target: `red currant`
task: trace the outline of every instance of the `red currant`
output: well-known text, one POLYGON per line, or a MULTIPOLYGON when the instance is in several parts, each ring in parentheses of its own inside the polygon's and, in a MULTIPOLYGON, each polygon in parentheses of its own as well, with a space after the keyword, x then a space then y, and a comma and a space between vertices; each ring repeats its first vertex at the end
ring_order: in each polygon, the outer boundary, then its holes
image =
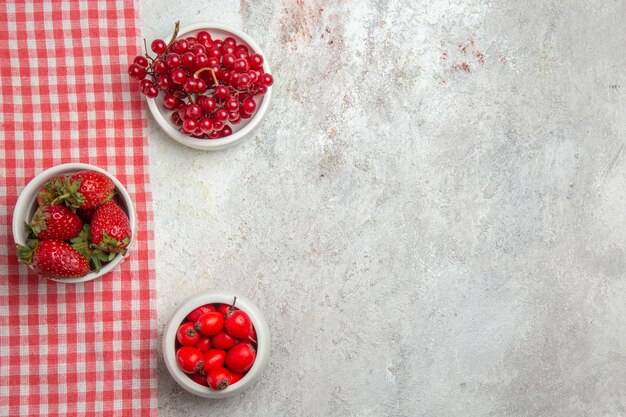
POLYGON ((189 105, 186 110, 186 116, 192 118, 199 118, 202 114, 202 109, 199 105, 194 103, 189 105))
POLYGON ((200 31, 196 36, 199 43, 202 43, 208 40, 212 40, 211 35, 206 31, 200 31))
POLYGON ((158 96, 159 92, 159 90, 157 86, 153 84, 152 85, 148 87, 145 91, 145 95, 150 98, 154 98, 158 96))
POLYGON ((156 74, 163 74, 169 71, 169 67, 163 59, 156 59, 152 65, 154 70, 156 74))
POLYGON ((214 91, 214 95, 218 98, 222 99, 226 99, 230 96, 229 91, 227 87, 223 85, 220 85, 216 87, 214 91))
POLYGON ((147 58, 144 56, 136 56, 134 60, 134 63, 140 66, 145 68, 149 66, 149 62, 147 58))
POLYGON ((226 137, 231 135, 232 133, 232 129, 229 125, 225 125, 221 131, 220 132, 220 136, 218 137, 226 137))
POLYGON ((167 46, 165 42, 163 40, 159 39, 155 39, 151 44, 151 48, 154 53, 159 54, 164 53, 166 50, 167 46))
POLYGON ((182 126, 183 130, 187 133, 194 133, 195 131, 198 127, 198 122, 196 119, 190 118, 186 118, 188 119, 185 119, 182 126))
POLYGON ((166 94, 163 99, 163 106, 168 109, 172 110, 177 108, 180 103, 180 101, 177 97, 172 94, 166 94))
POLYGON ((272 75, 267 73, 263 73, 259 78, 260 82, 265 86, 268 87, 272 85, 273 83, 273 79, 272 75))
POLYGON ((247 98, 242 102, 242 106, 241 107, 243 111, 249 114, 251 114, 255 111, 256 107, 256 102, 252 99, 251 98, 247 98))
POLYGON ((222 41, 224 45, 230 45, 234 47, 236 46, 236 40, 232 37, 228 36, 230 37, 223 38, 225 39, 222 41))
POLYGON ((209 118, 205 117, 201 119, 200 118, 199 125, 200 129, 205 133, 209 133, 214 130, 213 129, 213 123, 211 119, 209 118))
POLYGON ((229 112, 223 108, 221 108, 217 110, 215 114, 215 119, 217 119, 219 121, 224 122, 228 120, 229 116, 229 112))
POLYGON ((128 73, 132 78, 139 80, 143 80, 146 76, 146 69, 143 67, 135 63, 134 63, 129 66, 128 73))
POLYGON ((170 72, 170 76, 173 82, 177 84, 182 84, 186 81, 187 77, 187 76, 186 72, 182 69, 180 68, 176 68, 170 72))
POLYGON ((234 98, 230 98, 225 101, 224 108, 229 112, 236 112, 239 108, 239 101, 234 98))
POLYGON ((201 106, 204 111, 208 113, 212 112, 216 108, 217 104, 215 100, 211 97, 207 97, 205 96, 201 103, 201 106))
POLYGON ((237 58, 233 64, 233 69, 239 73, 248 71, 249 70, 249 66, 248 61, 240 58, 238 60, 237 58))
POLYGON ((254 69, 262 67, 264 61, 263 58, 260 54, 255 53, 251 55, 250 55, 248 59, 248 61, 250 68, 254 69))
POLYGON ((202 45, 198 43, 196 43, 190 48, 191 52, 192 52, 197 55, 198 54, 205 54, 206 52, 206 48, 202 45))

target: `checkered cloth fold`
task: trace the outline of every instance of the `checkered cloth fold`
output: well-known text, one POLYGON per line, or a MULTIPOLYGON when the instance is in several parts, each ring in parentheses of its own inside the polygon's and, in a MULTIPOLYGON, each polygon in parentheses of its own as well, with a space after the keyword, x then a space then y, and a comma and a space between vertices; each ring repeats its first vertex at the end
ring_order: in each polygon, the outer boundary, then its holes
POLYGON ((9 0, 0 5, 0 238, 0 416, 29 416, 156 415, 156 332, 154 250, 144 111, 135 83, 127 75, 128 61, 140 51, 137 11, 132 0, 39 0, 35 1, 9 0), (84 162, 103 167, 125 184, 135 203, 138 219, 135 251, 113 272, 96 280, 80 284, 61 284, 40 279, 16 261, 11 230, 12 211, 21 190, 38 173, 49 167, 66 162, 84 162))

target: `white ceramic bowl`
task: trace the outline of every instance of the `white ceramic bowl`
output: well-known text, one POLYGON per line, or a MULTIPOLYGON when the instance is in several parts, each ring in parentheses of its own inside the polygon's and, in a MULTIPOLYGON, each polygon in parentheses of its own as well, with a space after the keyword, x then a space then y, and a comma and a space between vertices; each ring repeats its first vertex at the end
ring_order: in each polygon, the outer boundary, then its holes
MULTIPOLYGON (((231 126, 234 132, 228 137, 216 139, 200 139, 189 136, 179 131, 177 126, 171 120, 172 111, 163 107, 162 101, 164 94, 162 90, 157 98, 146 98, 150 110, 154 118, 163 130, 176 141, 191 148, 202 150, 220 150, 235 145, 245 137, 250 136, 260 124, 268 110, 272 96, 273 86, 269 86, 266 95, 254 97, 258 107, 256 112, 250 119, 244 119, 239 123, 231 126)), ((233 37, 237 42, 247 45, 251 50, 262 55, 264 59, 263 70, 267 73, 272 73, 266 56, 259 45, 246 33, 234 27, 220 23, 202 22, 183 27, 179 31, 177 38, 182 38, 192 36, 203 30, 208 31, 213 39, 223 39, 229 36, 233 37)), ((168 44, 172 35, 163 40, 168 44)))
POLYGON ((194 295, 185 300, 172 316, 164 329, 162 341, 162 352, 167 369, 177 383, 189 392, 202 397, 216 399, 230 397, 246 390, 259 379, 269 360, 271 343, 268 325, 261 312, 248 298, 229 291, 211 290, 194 295), (188 314, 196 308, 206 304, 217 303, 232 304, 235 295, 237 298, 235 306, 248 314, 256 331, 257 337, 257 349, 255 362, 252 367, 241 380, 221 391, 214 391, 193 381, 178 367, 176 357, 176 333, 178 328, 188 314))
MULTIPOLYGON (((85 170, 94 170, 106 175, 112 180, 115 185, 118 195, 121 199, 120 206, 128 215, 132 232, 130 247, 136 235, 136 217, 134 205, 127 191, 117 178, 101 168, 92 165, 80 163, 68 163, 55 166, 44 171, 32 179, 26 186, 18 198, 13 215, 12 228, 15 243, 26 245, 28 234, 25 228, 24 224, 30 222, 37 208, 37 195, 42 186, 49 180, 57 176, 85 170)), ((50 279, 58 282, 67 283, 78 283, 93 280, 106 274, 115 268, 128 254, 128 250, 125 255, 118 254, 112 261, 104 265, 98 273, 92 272, 82 277, 75 278, 55 279, 50 279)))

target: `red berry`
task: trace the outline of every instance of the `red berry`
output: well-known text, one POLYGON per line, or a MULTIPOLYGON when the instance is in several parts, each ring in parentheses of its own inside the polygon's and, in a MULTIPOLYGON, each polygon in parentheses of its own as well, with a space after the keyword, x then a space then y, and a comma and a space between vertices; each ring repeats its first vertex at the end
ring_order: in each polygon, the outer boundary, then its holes
POLYGON ((251 326, 251 329, 249 335, 244 338, 241 339, 242 344, 243 343, 248 343, 250 344, 255 343, 256 345, 257 341, 257 335, 254 326, 251 326))
POLYGON ((233 132, 231 126, 227 125, 225 125, 220 132, 220 137, 225 137, 230 136, 233 132))
POLYGON ((166 58, 166 64, 172 69, 176 68, 181 65, 181 58, 179 54, 175 53, 169 53, 166 58))
POLYGON ((149 63, 148 59, 144 56, 136 56, 134 60, 134 63, 140 66, 145 68, 148 67, 149 63))
POLYGON ((188 118, 184 120, 182 127, 185 132, 191 134, 195 132, 195 131, 198 127, 198 121, 192 118, 188 118))
POLYGON ((246 73, 241 73, 240 75, 239 73, 238 86, 243 87, 247 87, 251 82, 251 77, 246 73))
POLYGON ((144 93, 148 98, 156 98, 159 94, 159 90, 157 86, 153 84, 147 88, 144 93))
POLYGON ((183 122, 183 121, 178 113, 179 112, 173 112, 171 116, 171 119, 174 124, 178 126, 182 126, 183 122))
POLYGON ((202 131, 203 132, 208 134, 209 133, 213 130, 213 123, 211 119, 206 117, 203 117, 199 122, 199 126, 202 131))
POLYGON ((145 92, 152 84, 153 86, 153 82, 148 79, 144 79, 140 81, 140 91, 145 94, 145 92))
POLYGON ((187 79, 184 84, 183 87, 186 91, 191 93, 195 92, 198 86, 197 80, 192 77, 191 77, 187 79))
POLYGON ((144 79, 146 76, 146 69, 143 67, 135 63, 134 63, 129 66, 128 73, 131 77, 135 79, 140 80, 144 79))
POLYGON ((183 39, 178 39, 172 46, 172 51, 179 54, 183 54, 187 51, 188 47, 188 43, 187 40, 183 39))
POLYGON ((200 337, 199 333, 195 329, 194 323, 186 322, 179 326, 177 333, 177 339, 180 344, 186 346, 193 346, 199 341, 200 337))
POLYGON ((191 322, 195 323, 200 316, 204 314, 209 312, 216 311, 215 307, 211 304, 205 304, 205 305, 198 307, 190 312, 186 317, 187 320, 191 322))
POLYGON ((232 69, 235 61, 236 59, 235 55, 231 53, 229 53, 222 56, 222 64, 225 68, 230 69, 232 69))
MULTIPOLYGON (((198 373, 190 374, 189 376, 193 381, 203 386, 208 386, 208 382, 207 381, 206 376, 203 375, 197 372, 198 373)), ((231 379, 232 381, 232 376, 231 379)))
POLYGON ((220 314, 216 312, 210 312, 206 313, 199 317, 195 325, 197 330, 202 334, 206 336, 210 336, 214 335, 218 333, 223 329, 224 323, 224 317, 220 314))
POLYGON ((223 45, 230 45, 234 47, 236 46, 236 40, 232 37, 229 36, 229 37, 224 38, 223 43, 223 45))
POLYGON ((196 55, 201 54, 205 54, 206 52, 206 48, 201 44, 197 43, 190 47, 191 52, 196 55))
POLYGON ((217 368, 224 367, 225 361, 226 351, 219 349, 211 349, 204 352, 203 361, 203 371, 206 373, 212 369, 217 368))
POLYGON ((252 114, 256 109, 256 103, 253 99, 249 98, 244 100, 241 107, 243 111, 249 114, 252 114))
POLYGON ((154 70, 156 74, 162 74, 166 73, 169 69, 168 65, 166 63, 163 59, 156 59, 152 65, 154 70))
POLYGON ((190 69, 193 69, 195 64, 195 55, 191 52, 185 52, 181 57, 181 65, 182 65, 190 69))
POLYGON ((187 77, 187 76, 186 72, 182 69, 180 68, 176 68, 170 72, 170 76, 173 82, 177 84, 182 84, 186 81, 187 77))
POLYGON ((214 390, 222 390, 226 389, 229 385, 231 378, 231 372, 224 368, 215 368, 210 370, 207 374, 207 381, 210 388, 214 390))
POLYGON ((204 80, 200 78, 201 79, 197 79, 196 90, 197 93, 202 94, 207 89, 207 85, 205 81, 204 80))
POLYGON ((229 385, 232 385, 241 380, 244 376, 244 374, 231 372, 231 377, 229 385))
MULTIPOLYGON (((205 352, 212 348, 209 336, 200 336, 199 340, 195 343, 194 347, 204 353, 205 352)), ((191 324, 193 323, 188 323, 191 324)))
POLYGON ((217 119, 219 121, 224 122, 228 120, 229 116, 229 112, 223 108, 221 108, 217 110, 215 114, 215 119, 217 119))
POLYGON ((78 251, 68 244, 64 242, 51 240, 38 241, 34 248, 26 247, 19 244, 17 251, 19 262, 25 264, 30 265, 37 274, 42 277, 55 279, 80 277, 85 275, 90 272, 90 268, 85 258, 78 251))
POLYGON ((263 58, 260 54, 255 53, 251 55, 250 55, 248 59, 248 61, 250 68, 254 69, 262 67, 264 61, 263 58))
POLYGON ((194 103, 188 106, 186 112, 187 117, 195 118, 199 118, 202 114, 202 109, 199 105, 194 103))
POLYGON ((244 343, 239 343, 234 346, 226 353, 225 362, 227 368, 234 372, 243 373, 249 370, 252 366, 256 358, 256 352, 251 345, 244 343))
POLYGON ((235 338, 234 338, 224 331, 222 331, 211 337, 212 346, 217 349, 227 350, 233 347, 237 342, 235 338))
POLYGON ((157 77, 157 83, 160 89, 167 91, 168 90, 173 86, 173 82, 170 77, 166 74, 162 74, 157 77))
POLYGON ((262 84, 267 87, 271 86, 273 83, 273 79, 272 75, 267 73, 262 73, 259 79, 262 84))
POLYGON ((151 48, 154 53, 159 54, 160 54, 166 51, 167 46, 165 42, 163 40, 159 39, 155 39, 151 44, 151 48))
POLYGON ((216 44, 215 44, 207 51, 207 55, 210 57, 213 57, 218 58, 222 55, 220 47, 216 46, 216 44))
POLYGON ((223 44, 221 48, 222 55, 230 54, 234 55, 235 51, 235 47, 232 45, 227 44, 223 44))
POLYGON ((30 223, 30 228, 37 237, 42 240, 52 240, 65 241, 75 237, 81 232, 83 225, 81 218, 73 211, 65 205, 59 204, 53 204, 39 207, 35 213, 30 223))
POLYGON ((132 232, 127 214, 121 209, 114 200, 109 200, 96 209, 91 224, 89 237, 91 242, 91 246, 107 253, 118 253, 125 254, 132 236, 132 232))
POLYGON ((225 329, 228 334, 234 338, 239 339, 243 339, 249 335, 252 327, 252 323, 248 315, 244 311, 240 310, 235 310, 227 312, 225 317, 224 322, 225 329))
POLYGON ((249 55, 249 50, 247 46, 242 44, 236 46, 236 52, 240 54, 244 54, 249 55))
POLYGON ((180 100, 172 94, 166 94, 163 99, 163 104, 165 108, 172 110, 177 108, 180 103, 180 100))
POLYGON ((196 36, 199 43, 202 43, 208 40, 210 40, 212 39, 210 34, 206 31, 200 31, 196 36))
POLYGON ((240 73, 245 72, 249 70, 249 65, 247 61, 248 60, 240 59, 236 59, 233 65, 233 69, 238 72, 240 73))
POLYGON ((228 304, 217 304, 216 307, 216 311, 225 316, 229 311, 234 310, 234 309, 235 308, 228 304))
POLYGON ((227 87, 223 85, 220 85, 215 88, 214 93, 214 94, 217 98, 224 99, 228 98, 230 95, 227 87))
POLYGON ((227 99, 224 105, 224 108, 229 112, 236 112, 239 108, 239 102, 238 100, 234 98, 229 98, 231 99, 227 99))
POLYGON ((217 104, 215 100, 211 97, 204 97, 204 98, 200 104, 203 110, 208 113, 212 112, 216 108, 217 104))
POLYGON ((238 111, 236 111, 229 114, 229 119, 228 119, 231 124, 236 124, 240 122, 241 121, 241 117, 238 111))
POLYGON ((181 370, 186 373, 194 373, 202 369, 204 361, 202 352, 194 347, 188 346, 183 346, 176 351, 176 356, 178 365, 181 370))

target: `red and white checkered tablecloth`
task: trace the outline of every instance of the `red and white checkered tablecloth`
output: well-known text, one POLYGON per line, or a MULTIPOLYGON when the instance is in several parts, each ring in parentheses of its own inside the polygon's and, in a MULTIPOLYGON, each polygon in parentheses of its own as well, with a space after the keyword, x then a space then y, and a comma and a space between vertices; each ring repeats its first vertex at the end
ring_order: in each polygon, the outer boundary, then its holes
POLYGON ((152 215, 144 112, 136 82, 131 82, 127 74, 128 62, 141 50, 137 11, 132 0, 37 0, 33 1, 10 0, 0 2, 0 234, 2 241, 0 248, 0 416, 132 415, 157 415, 155 278, 152 215), (29 180, 44 169, 66 162, 85 162, 105 168, 125 184, 135 203, 138 217, 137 247, 119 268, 104 277, 82 284, 62 284, 40 279, 16 260, 11 229, 12 211, 19 194, 29 180))

